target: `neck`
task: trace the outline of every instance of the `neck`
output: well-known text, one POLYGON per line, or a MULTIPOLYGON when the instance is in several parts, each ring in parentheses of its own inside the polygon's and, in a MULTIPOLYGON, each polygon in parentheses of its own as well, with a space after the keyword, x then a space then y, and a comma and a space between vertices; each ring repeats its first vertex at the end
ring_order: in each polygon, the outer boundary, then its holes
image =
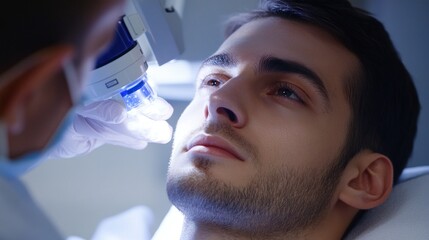
POLYGON ((217 226, 210 223, 204 223, 196 221, 193 221, 189 219, 185 219, 182 231, 181 240, 197 240, 201 239, 208 240, 220 240, 218 239, 227 240, 264 240, 268 239, 273 240, 279 240, 292 239, 296 240, 303 239, 311 239, 307 235, 303 233, 298 236, 297 234, 285 233, 261 234, 251 233, 243 231, 230 229, 221 226, 217 226))
POLYGON ((201 239, 210 240, 220 240, 218 239, 227 240, 264 240, 268 239, 273 240, 287 240, 291 239, 296 240, 305 239, 334 240, 343 238, 344 233, 357 211, 346 206, 342 206, 340 202, 335 210, 329 214, 318 223, 299 232, 280 232, 269 234, 256 234, 238 230, 230 229, 224 226, 219 226, 212 223, 203 222, 186 218, 182 229, 181 240, 197 240, 201 239))

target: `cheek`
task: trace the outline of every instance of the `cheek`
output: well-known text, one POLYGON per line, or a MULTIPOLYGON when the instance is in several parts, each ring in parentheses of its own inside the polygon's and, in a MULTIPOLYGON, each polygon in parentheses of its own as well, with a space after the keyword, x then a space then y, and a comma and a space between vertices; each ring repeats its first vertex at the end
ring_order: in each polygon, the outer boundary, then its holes
POLYGON ((294 169, 300 169, 313 166, 318 167, 323 166, 337 157, 342 142, 341 138, 331 137, 336 135, 326 130, 327 126, 322 126, 316 122, 300 121, 294 122, 290 120, 286 125, 285 120, 279 127, 265 128, 261 128, 258 132, 258 141, 257 146, 260 145, 259 152, 263 162, 268 162, 265 167, 272 168, 280 167, 285 165, 289 168, 294 169))
POLYGON ((205 120, 204 117, 204 109, 205 105, 203 103, 193 100, 186 108, 181 115, 177 122, 174 135, 173 148, 173 154, 178 151, 186 145, 187 140, 189 140, 191 134, 200 129, 203 125, 205 120))

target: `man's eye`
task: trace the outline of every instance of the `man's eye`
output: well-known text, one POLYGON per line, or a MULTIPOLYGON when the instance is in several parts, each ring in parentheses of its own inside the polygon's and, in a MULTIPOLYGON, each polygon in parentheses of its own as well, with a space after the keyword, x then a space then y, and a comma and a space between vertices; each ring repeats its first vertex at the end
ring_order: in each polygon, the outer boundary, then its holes
POLYGON ((204 82, 206 82, 206 85, 216 87, 220 86, 221 82, 218 80, 214 79, 210 79, 204 82))
POLYGON ((286 82, 282 82, 276 84, 270 93, 270 94, 281 97, 285 98, 302 103, 303 103, 303 101, 297 92, 299 92, 299 90, 295 87, 292 85, 286 82))
POLYGON ((210 74, 202 79, 201 83, 200 88, 209 87, 214 87, 218 88, 219 87, 223 84, 225 77, 221 76, 213 75, 215 74, 210 74))

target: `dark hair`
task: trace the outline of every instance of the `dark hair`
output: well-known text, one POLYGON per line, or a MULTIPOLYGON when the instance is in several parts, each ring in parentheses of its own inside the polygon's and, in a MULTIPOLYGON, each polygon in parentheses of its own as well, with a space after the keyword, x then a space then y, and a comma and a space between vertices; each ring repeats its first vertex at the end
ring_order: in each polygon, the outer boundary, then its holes
POLYGON ((354 7, 346 0, 263 0, 258 9, 248 13, 239 14, 228 21, 225 33, 227 37, 246 23, 260 18, 275 17, 302 22, 320 27, 334 36, 350 51, 356 55, 360 62, 359 73, 346 81, 344 88, 349 103, 351 107, 352 117, 349 124, 348 137, 341 155, 340 162, 343 169, 351 158, 362 150, 367 149, 383 154, 391 159, 394 169, 394 182, 396 183, 412 152, 414 140, 417 129, 417 123, 420 107, 416 90, 411 77, 401 60, 390 38, 383 25, 369 13, 361 9, 354 7))

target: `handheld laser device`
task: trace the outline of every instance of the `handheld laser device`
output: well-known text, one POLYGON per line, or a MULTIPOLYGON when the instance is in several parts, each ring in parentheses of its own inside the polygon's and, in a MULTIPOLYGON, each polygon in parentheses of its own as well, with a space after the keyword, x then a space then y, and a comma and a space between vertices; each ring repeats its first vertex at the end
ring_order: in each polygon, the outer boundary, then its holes
POLYGON ((118 23, 114 39, 110 47, 97 59, 96 64, 86 87, 86 94, 89 98, 89 102, 93 102, 108 99, 114 99, 122 103, 129 110, 151 102, 156 97, 156 93, 153 88, 149 85, 146 73, 148 66, 148 61, 153 61, 160 65, 176 58, 183 52, 183 40, 181 34, 180 17, 172 6, 162 6, 159 0, 129 0, 126 8, 125 13, 118 23))

